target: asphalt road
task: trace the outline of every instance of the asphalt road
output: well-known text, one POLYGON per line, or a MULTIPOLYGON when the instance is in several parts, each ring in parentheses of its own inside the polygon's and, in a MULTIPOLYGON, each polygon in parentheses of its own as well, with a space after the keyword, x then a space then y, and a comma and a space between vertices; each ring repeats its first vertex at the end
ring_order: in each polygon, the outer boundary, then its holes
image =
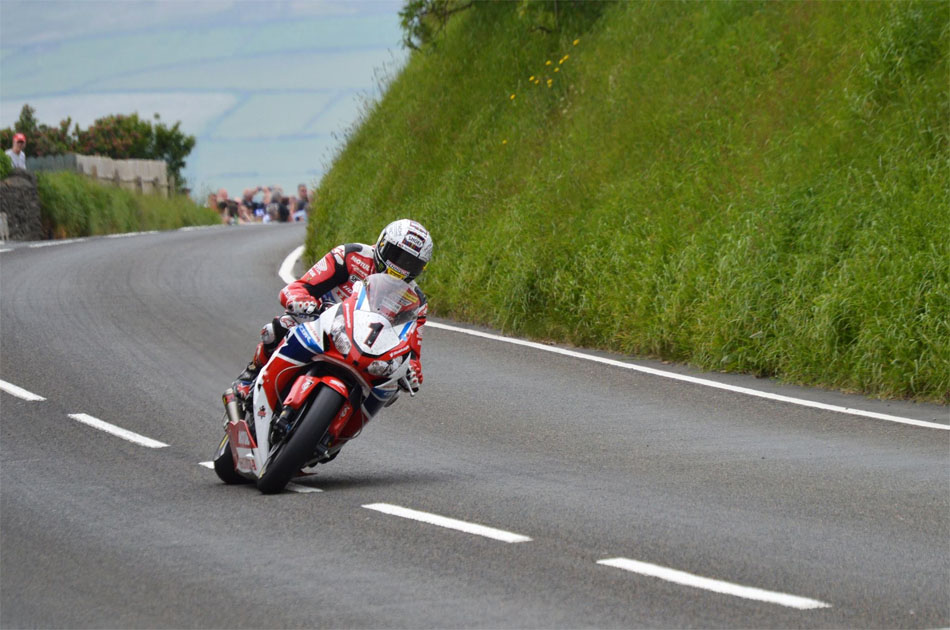
MULTIPOLYGON (((278 265, 305 236, 300 225, 220 228, 107 238, 0 252, 0 379, 46 398, 32 402, 0 390, 0 627, 23 627, 362 627, 411 628, 848 627, 929 628, 950 626, 950 431, 825 411, 690 384, 432 327, 424 341, 425 384, 420 395, 391 406, 331 463, 300 483, 296 491, 266 497, 249 487, 226 487, 201 463, 210 460, 221 433, 220 394, 250 356, 260 326, 277 312, 278 265), (373 503, 397 506, 519 534, 531 540, 511 543, 365 508, 373 503), (72 414, 85 414, 166 444, 152 449, 78 422, 72 414), (659 578, 599 563, 618 557, 664 568, 659 578)), ((882 402, 734 377, 707 376, 788 394, 943 424, 950 423, 947 407, 882 402)), ((638 362, 682 373, 698 374, 681 367, 638 362)))

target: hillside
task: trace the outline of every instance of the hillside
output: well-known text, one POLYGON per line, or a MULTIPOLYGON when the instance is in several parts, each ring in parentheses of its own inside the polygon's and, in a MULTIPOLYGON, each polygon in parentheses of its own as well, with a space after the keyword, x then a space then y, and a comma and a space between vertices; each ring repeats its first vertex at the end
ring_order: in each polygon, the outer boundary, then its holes
POLYGON ((353 131, 320 186, 305 253, 312 260, 340 241, 372 242, 388 220, 407 216, 425 223, 436 239, 435 257, 423 280, 434 315, 498 328, 512 334, 683 362, 713 370, 745 372, 873 395, 950 402, 950 188, 948 180, 950 4, 943 2, 673 2, 524 4, 480 3, 454 16, 435 44, 418 51, 353 131))

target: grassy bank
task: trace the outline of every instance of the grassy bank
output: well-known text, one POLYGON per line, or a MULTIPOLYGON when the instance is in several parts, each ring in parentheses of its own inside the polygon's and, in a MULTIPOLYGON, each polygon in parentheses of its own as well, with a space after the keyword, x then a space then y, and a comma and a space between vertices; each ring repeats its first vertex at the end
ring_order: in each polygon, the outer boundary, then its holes
POLYGON ((173 229, 185 226, 219 224, 221 220, 217 212, 197 205, 186 196, 163 198, 157 195, 143 195, 99 183, 77 174, 66 172, 36 174, 44 228, 55 238, 77 237, 147 230, 173 229))
POLYGON ((306 250, 311 259, 340 241, 372 241, 386 222, 405 215, 422 221, 436 236, 436 256, 424 281, 435 315, 483 324, 513 333, 683 362, 713 370, 744 372, 872 395, 950 402, 950 180, 948 176, 950 5, 938 2, 860 3, 712 3, 559 3, 558 28, 549 33, 521 3, 479 3, 454 18, 436 49, 416 54, 359 126, 321 183, 306 250))

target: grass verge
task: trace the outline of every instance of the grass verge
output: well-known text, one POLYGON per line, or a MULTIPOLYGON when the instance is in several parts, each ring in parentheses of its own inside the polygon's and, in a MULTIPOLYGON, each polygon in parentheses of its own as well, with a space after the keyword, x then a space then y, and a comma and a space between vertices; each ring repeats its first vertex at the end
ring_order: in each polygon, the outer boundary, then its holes
POLYGON ((44 229, 54 238, 78 237, 148 230, 164 230, 193 225, 220 224, 220 216, 215 211, 199 206, 186 196, 163 197, 156 195, 145 195, 98 183, 78 174, 66 172, 46 173, 37 173, 37 183, 44 229))

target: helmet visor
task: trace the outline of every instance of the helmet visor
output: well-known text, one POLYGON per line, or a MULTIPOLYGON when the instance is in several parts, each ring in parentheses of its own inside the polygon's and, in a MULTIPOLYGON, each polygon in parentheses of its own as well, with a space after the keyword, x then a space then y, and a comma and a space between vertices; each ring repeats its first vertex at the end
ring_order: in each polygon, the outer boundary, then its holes
POLYGON ((380 252, 380 256, 386 266, 394 271, 405 274, 405 278, 411 279, 421 274, 427 264, 413 253, 403 249, 391 243, 384 243, 380 252))

